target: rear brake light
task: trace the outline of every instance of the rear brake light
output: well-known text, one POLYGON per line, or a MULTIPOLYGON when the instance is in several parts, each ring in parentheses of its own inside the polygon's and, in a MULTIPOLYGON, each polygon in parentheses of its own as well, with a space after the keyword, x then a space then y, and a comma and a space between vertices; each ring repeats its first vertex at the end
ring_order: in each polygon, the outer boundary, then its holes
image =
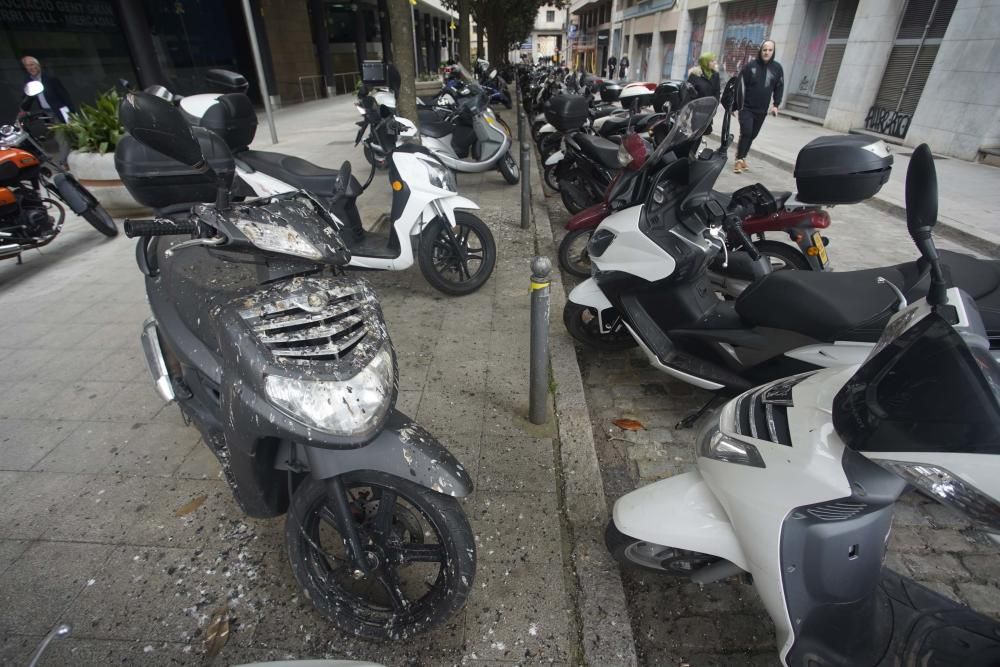
POLYGON ((829 227, 831 223, 831 219, 828 213, 824 210, 819 209, 813 212, 811 216, 811 225, 813 228, 822 229, 829 227))

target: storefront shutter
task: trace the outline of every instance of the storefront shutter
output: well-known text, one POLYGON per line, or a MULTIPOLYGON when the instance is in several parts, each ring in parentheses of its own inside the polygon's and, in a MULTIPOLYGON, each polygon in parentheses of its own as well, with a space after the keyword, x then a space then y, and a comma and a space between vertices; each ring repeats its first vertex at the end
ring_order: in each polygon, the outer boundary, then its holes
POLYGON ((858 4, 858 0, 839 0, 832 21, 822 63, 816 79, 813 95, 823 97, 831 97, 834 89, 846 49, 847 43, 852 27, 858 4))
MULTIPOLYGON (((720 64, 724 75, 733 76, 748 62, 756 57, 760 44, 770 36, 777 0, 745 0, 726 4, 726 20, 720 64)), ((776 59, 780 64, 782 54, 780 47, 776 53, 776 59)))

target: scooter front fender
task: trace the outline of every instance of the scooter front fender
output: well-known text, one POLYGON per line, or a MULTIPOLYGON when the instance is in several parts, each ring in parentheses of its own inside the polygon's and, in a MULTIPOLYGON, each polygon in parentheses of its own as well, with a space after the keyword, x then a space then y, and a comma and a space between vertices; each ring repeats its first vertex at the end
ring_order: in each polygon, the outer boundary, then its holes
POLYGON ((618 530, 631 537, 655 544, 693 551, 721 557, 749 572, 750 566, 726 512, 698 471, 692 471, 644 486, 620 498, 613 507, 613 521, 618 530), (656 508, 671 508, 665 513, 652 510, 656 508))
POLYGON ((405 415, 394 410, 388 418, 384 431, 367 445, 352 449, 334 449, 315 447, 296 442, 297 451, 309 464, 311 474, 318 479, 325 479, 356 470, 375 470, 406 479, 448 496, 465 497, 472 493, 474 483, 463 465, 436 438, 405 415))
POLYGON ((551 134, 557 132, 556 128, 550 123, 547 123, 541 127, 538 131, 539 135, 547 134, 551 134))
POLYGON ((471 209, 478 210, 480 207, 474 202, 467 198, 457 195, 434 200, 424 210, 421 217, 425 223, 429 222, 435 218, 439 212, 443 212, 452 227, 456 226, 456 220, 455 213, 456 209, 471 209))
POLYGON ((597 284, 591 277, 578 284, 568 295, 568 300, 573 303, 594 308, 600 313, 605 310, 613 307, 611 303, 597 284))
POLYGON ((564 157, 564 152, 560 150, 550 155, 546 160, 544 164, 545 166, 549 166, 554 165, 560 162, 564 157))

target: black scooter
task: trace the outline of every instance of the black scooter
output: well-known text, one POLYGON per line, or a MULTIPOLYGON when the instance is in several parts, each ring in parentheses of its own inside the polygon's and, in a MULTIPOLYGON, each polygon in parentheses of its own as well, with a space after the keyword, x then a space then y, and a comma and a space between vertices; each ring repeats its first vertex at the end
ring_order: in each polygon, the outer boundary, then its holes
POLYGON ((472 493, 472 481, 462 465, 431 435, 395 409, 398 377, 395 354, 375 294, 363 280, 342 275, 350 257, 336 222, 313 196, 300 191, 234 204, 230 200, 235 162, 224 141, 211 131, 191 127, 172 104, 146 93, 130 93, 122 103, 119 118, 129 134, 119 144, 115 159, 125 184, 140 203, 157 199, 165 186, 194 201, 206 201, 205 188, 216 189, 215 205, 181 203, 160 210, 158 219, 125 221, 126 235, 138 239, 136 258, 145 280, 153 316, 144 325, 141 342, 158 391, 165 400, 176 400, 184 416, 193 421, 220 462, 238 504, 248 515, 267 518, 286 513, 285 534, 289 559, 298 582, 319 611, 346 633, 371 638, 404 638, 445 620, 464 605, 475 576, 475 542, 458 498, 472 493))

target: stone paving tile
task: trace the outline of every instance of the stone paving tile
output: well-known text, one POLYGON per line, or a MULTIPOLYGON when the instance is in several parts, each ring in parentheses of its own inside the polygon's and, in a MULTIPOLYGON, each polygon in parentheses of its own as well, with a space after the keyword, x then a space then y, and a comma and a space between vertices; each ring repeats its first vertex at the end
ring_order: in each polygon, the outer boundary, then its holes
POLYGON ((0 575, 8 568, 27 550, 31 543, 27 540, 16 540, 0 539, 0 575))
POLYGON ((81 424, 74 422, 54 422, 31 420, 6 419, 0 421, 0 470, 29 470, 70 435, 81 424))
POLYGON ((473 597, 468 606, 467 649, 472 657, 479 659, 508 660, 536 664, 569 660, 567 653, 571 601, 563 591, 560 570, 547 565, 518 562, 513 564, 482 563, 477 574, 478 595, 473 597))
POLYGON ((0 634, 19 633, 45 634, 58 622, 64 609, 85 589, 104 567, 113 547, 104 545, 44 541, 35 543, 5 572, 0 582, 0 596, 4 601, 4 612, 0 617, 0 634))
POLYGON ((17 473, 18 477, 3 487, 5 501, 0 506, 0 538, 36 539, 44 534, 52 521, 58 520, 60 505, 72 502, 78 497, 93 478, 92 475, 39 472, 17 473))
POLYGON ((552 439, 545 438, 510 438, 485 435, 481 446, 479 480, 481 489, 485 491, 507 492, 552 493, 556 491, 556 482, 554 473, 555 463, 552 439))
POLYGON ((476 535, 477 553, 480 562, 497 562, 511 564, 521 561, 535 563, 554 563, 561 559, 560 519, 556 494, 543 492, 525 493, 512 493, 492 492, 478 494, 468 510, 470 522, 476 535))

